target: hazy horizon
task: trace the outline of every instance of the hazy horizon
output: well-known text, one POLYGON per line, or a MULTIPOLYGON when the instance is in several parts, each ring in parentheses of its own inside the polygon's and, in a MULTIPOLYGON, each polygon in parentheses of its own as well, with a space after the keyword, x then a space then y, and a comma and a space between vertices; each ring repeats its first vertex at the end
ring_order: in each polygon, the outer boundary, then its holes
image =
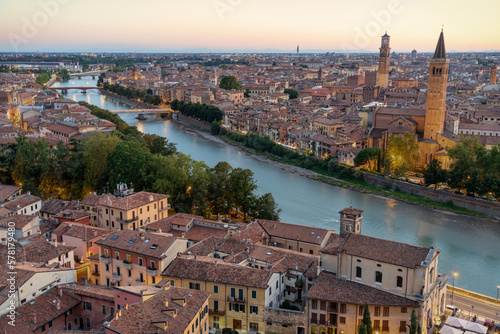
POLYGON ((80 52, 199 53, 295 53, 298 43, 302 52, 318 53, 329 52, 377 52, 380 45, 380 36, 387 31, 391 38, 391 48, 398 53, 407 53, 414 49, 421 53, 433 51, 443 24, 447 49, 459 52, 494 52, 499 50, 500 21, 495 16, 500 11, 500 1, 478 0, 470 7, 470 2, 445 0, 434 2, 430 0, 379 0, 349 3, 332 0, 317 0, 311 3, 295 0, 276 0, 272 1, 254 0, 191 0, 185 1, 163 0, 150 0, 140 3, 129 0, 86 1, 66 0, 27 0, 23 1, 3 0, 0 4, 0 9, 3 15, 0 25, 0 52, 80 52))

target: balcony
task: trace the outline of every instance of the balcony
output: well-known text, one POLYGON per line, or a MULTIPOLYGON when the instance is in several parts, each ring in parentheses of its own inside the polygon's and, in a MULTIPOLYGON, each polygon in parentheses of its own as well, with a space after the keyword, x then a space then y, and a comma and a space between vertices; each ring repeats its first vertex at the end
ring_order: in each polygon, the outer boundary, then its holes
POLYGON ((209 309, 209 315, 224 316, 225 316, 225 310, 217 309, 218 310, 213 309, 209 309))
POLYGON ((112 260, 110 257, 102 256, 101 255, 100 261, 104 263, 110 263, 112 260))
POLYGON ((149 275, 156 276, 157 274, 157 269, 155 268, 147 268, 146 273, 149 275))
POLYGON ((126 260, 124 260, 123 263, 123 268, 130 269, 132 268, 132 263, 131 263, 126 260))
POLYGON ((91 275, 96 276, 100 276, 100 275, 99 271, 93 271, 91 274, 91 275))
POLYGON ((142 281, 139 277, 137 280, 136 278, 136 282, 141 283, 139 284, 144 284, 145 282, 146 281, 142 279, 142 281))
POLYGON ((328 306, 327 308, 327 312, 330 313, 338 313, 338 307, 335 306, 335 307, 328 306))
POLYGON ((118 273, 113 273, 112 275, 112 279, 117 280, 115 281, 120 281, 122 279, 122 275, 118 273))
POLYGON ((245 299, 243 298, 239 299, 241 298, 232 297, 228 297, 228 301, 230 302, 241 303, 245 303, 245 299))

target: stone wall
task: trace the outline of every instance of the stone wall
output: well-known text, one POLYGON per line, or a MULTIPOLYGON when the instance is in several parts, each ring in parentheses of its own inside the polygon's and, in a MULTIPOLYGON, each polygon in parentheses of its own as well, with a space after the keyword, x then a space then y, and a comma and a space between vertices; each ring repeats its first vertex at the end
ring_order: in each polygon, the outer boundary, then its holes
POLYGON ((307 319, 307 315, 305 312, 280 309, 272 308, 266 308, 264 311, 264 320, 266 323, 266 327, 265 334, 295 334, 299 333, 299 327, 306 329, 307 319))
POLYGON ((202 121, 196 120, 187 116, 182 115, 178 112, 174 112, 173 114, 172 112, 172 120, 175 120, 182 123, 186 123, 197 128, 207 131, 210 131, 210 124, 207 123, 202 121))
POLYGON ((393 187, 397 187, 400 191, 413 194, 427 198, 437 202, 445 203, 451 201, 456 206, 497 217, 500 217, 500 203, 486 200, 483 200, 466 196, 440 191, 413 184, 376 175, 368 173, 364 173, 364 180, 369 183, 384 187, 388 183, 392 183, 393 187))

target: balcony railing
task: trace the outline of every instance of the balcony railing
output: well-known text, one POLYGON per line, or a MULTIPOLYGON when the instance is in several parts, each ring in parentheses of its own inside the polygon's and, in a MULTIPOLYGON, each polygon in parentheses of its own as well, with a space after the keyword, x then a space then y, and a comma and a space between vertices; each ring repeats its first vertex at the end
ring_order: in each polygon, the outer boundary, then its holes
POLYGON ((224 316, 225 316, 225 310, 221 309, 216 309, 218 310, 213 309, 209 309, 209 315, 224 316))
POLYGON ((137 280, 136 278, 136 282, 143 284, 145 283, 145 280, 142 279, 142 281, 139 277, 137 280))
POLYGON ((122 266, 127 269, 131 269, 132 267, 132 263, 128 262, 126 262, 126 260, 124 261, 123 262, 122 266))
POLYGON ((243 297, 242 299, 234 297, 228 297, 228 301, 231 302, 241 303, 245 303, 245 299, 243 297))
POLYGON ((91 275, 96 276, 100 276, 100 275, 99 271, 93 271, 91 274, 91 275))
POLYGON ((157 274, 157 269, 147 268, 146 273, 149 275, 156 276, 157 274))
POLYGON ((117 281, 120 281, 122 279, 122 275, 118 273, 113 273, 112 276, 113 279, 117 281))
POLYGON ((101 262, 105 263, 109 263, 113 260, 109 257, 101 256, 101 259, 100 257, 101 262))
POLYGON ((130 223, 138 220, 140 218, 137 216, 135 217, 134 217, 130 219, 117 219, 117 222, 122 223, 130 223))

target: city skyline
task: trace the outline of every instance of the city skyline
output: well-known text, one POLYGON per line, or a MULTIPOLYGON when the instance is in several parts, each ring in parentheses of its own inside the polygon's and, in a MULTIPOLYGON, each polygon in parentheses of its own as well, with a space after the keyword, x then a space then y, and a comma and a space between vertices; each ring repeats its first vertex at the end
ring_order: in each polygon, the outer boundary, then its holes
POLYGON ((180 2, 151 0, 139 7, 130 1, 108 1, 104 3, 91 0, 82 3, 71 0, 32 0, 19 3, 8 1, 0 2, 1 13, 7 13, 0 24, 0 52, 31 52, 35 51, 80 52, 84 51, 101 52, 287 52, 294 53, 298 43, 302 52, 377 52, 380 44, 380 36, 387 31, 391 38, 392 49, 396 52, 409 52, 414 49, 420 52, 431 52, 435 45, 435 37, 444 25, 448 47, 451 52, 486 51, 498 51, 498 42, 495 32, 500 30, 500 22, 494 16, 500 9, 500 2, 481 0, 472 9, 447 0, 435 4, 428 1, 395 0, 366 2, 363 6, 320 0, 309 6, 294 0, 267 3, 260 0, 249 2, 242 0, 221 0, 180 2))

